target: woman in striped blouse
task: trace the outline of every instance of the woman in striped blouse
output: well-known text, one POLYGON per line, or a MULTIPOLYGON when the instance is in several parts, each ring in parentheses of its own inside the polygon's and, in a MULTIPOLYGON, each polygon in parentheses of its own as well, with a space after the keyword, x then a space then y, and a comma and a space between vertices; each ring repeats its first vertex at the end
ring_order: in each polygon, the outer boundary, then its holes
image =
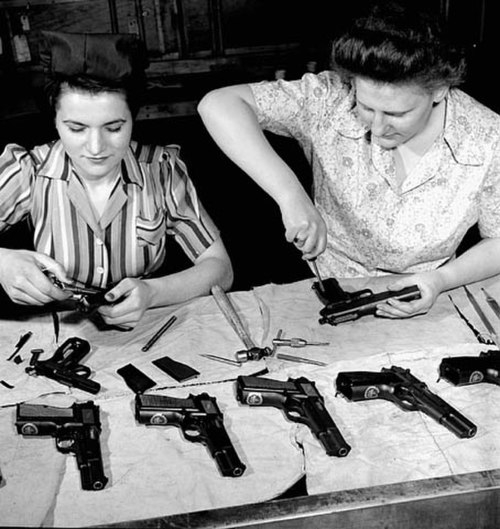
POLYGON ((144 66, 137 40, 129 35, 92 35, 46 32, 41 58, 47 73, 47 89, 59 137, 57 141, 28 150, 13 144, 8 145, 0 157, 0 231, 24 219, 29 219, 34 229, 34 251, 0 248, 0 284, 15 303, 26 305, 40 305, 67 299, 68 294, 54 285, 43 272, 48 270, 62 281, 77 281, 86 285, 108 289, 106 303, 98 309, 106 324, 133 329, 148 308, 183 302, 196 296, 208 294, 212 285, 217 284, 228 290, 233 278, 230 260, 217 229, 200 202, 176 146, 142 146, 131 140, 133 121, 138 109, 139 89, 144 80, 144 66), (152 277, 164 262, 166 235, 172 235, 194 264, 188 269, 162 277, 152 277))

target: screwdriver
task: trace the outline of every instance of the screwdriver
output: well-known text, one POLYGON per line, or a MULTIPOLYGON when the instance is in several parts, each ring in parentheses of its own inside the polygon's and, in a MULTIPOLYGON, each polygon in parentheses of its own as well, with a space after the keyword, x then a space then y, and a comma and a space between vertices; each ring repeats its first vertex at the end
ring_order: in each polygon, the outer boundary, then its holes
POLYGON ((276 338, 272 340, 273 346, 286 346, 290 347, 299 348, 307 346, 328 346, 331 344, 328 342, 309 342, 302 338, 287 338, 289 339, 281 338, 276 338))
POLYGON ((325 287, 323 283, 322 278, 320 274, 317 266, 316 259, 313 259, 310 261, 312 266, 320 288, 321 292, 325 293, 325 287))

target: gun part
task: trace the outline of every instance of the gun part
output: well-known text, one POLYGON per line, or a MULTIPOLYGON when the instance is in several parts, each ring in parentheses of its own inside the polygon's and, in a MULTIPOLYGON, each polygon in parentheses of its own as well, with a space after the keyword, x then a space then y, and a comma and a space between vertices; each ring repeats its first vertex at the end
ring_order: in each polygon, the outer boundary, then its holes
POLYGON ((29 330, 28 332, 22 335, 21 336, 15 347, 14 351, 7 359, 7 361, 10 361, 14 359, 21 349, 27 342, 31 337, 33 333, 29 330))
POLYGON ((325 406, 323 397, 316 388, 315 383, 304 377, 295 379, 289 378, 287 382, 252 376, 238 376, 236 383, 236 395, 239 402, 252 406, 269 406, 281 409, 289 420, 307 425, 323 446, 328 456, 346 457, 351 448, 346 442, 325 406))
POLYGON ((323 324, 327 323, 333 325, 354 320, 366 315, 375 313, 379 303, 392 299, 404 301, 411 301, 416 299, 420 299, 420 292, 417 285, 413 285, 397 291, 389 291, 373 294, 371 290, 365 290, 351 293, 349 298, 343 301, 334 302, 330 303, 320 310, 320 316, 319 323, 323 324))
POLYGON ((500 352, 495 350, 488 350, 490 351, 480 353, 478 357, 468 356, 451 357, 442 359, 439 368, 439 375, 452 384, 458 386, 482 383, 482 382, 500 385, 500 352))
POLYGON ((442 399, 430 391, 425 383, 412 375, 409 370, 396 366, 389 368, 382 368, 381 373, 360 371, 352 372, 342 372, 338 374, 336 381, 337 391, 343 395, 349 400, 360 401, 382 399, 392 402, 405 411, 421 411, 444 426, 459 438, 470 438, 476 434, 477 428, 473 423, 442 399))
POLYGON ((109 291, 106 289, 95 287, 89 287, 78 282, 79 281, 65 282, 60 280, 51 272, 44 268, 43 272, 52 282, 57 287, 64 291, 71 293, 71 299, 76 302, 76 308, 83 313, 90 313, 103 304, 109 304, 104 295, 109 291))
POLYGON ((239 458, 224 427, 223 416, 217 405, 216 399, 205 393, 197 395, 190 394, 188 399, 182 399, 158 395, 136 395, 135 404, 135 416, 137 421, 143 424, 163 426, 174 426, 180 428, 186 440, 193 442, 199 442, 205 445, 216 462, 222 476, 239 477, 244 473, 246 467, 239 458))
MULTIPOLYGON (((319 281, 313 283, 312 288, 315 292, 317 296, 324 305, 328 305, 330 303, 349 300, 353 295, 342 289, 338 281, 333 277, 322 280, 321 285, 319 281)), ((370 294, 372 290, 362 290, 354 293, 359 296, 366 292, 370 294)))
POLYGON ((44 376, 67 386, 77 388, 90 393, 95 394, 99 392, 101 387, 100 384, 89 379, 91 372, 90 368, 79 363, 90 351, 90 345, 87 341, 77 337, 71 337, 59 346, 52 357, 46 360, 32 360, 29 367, 25 368, 27 373, 34 376, 44 376))
POLYGON ((101 430, 99 408, 92 401, 82 403, 74 403, 70 408, 64 408, 42 405, 21 403, 17 404, 16 421, 17 432, 25 436, 50 436, 55 437, 57 449, 63 453, 73 453, 76 457, 81 479, 82 489, 98 491, 104 488, 109 479, 104 475, 99 438, 101 430))

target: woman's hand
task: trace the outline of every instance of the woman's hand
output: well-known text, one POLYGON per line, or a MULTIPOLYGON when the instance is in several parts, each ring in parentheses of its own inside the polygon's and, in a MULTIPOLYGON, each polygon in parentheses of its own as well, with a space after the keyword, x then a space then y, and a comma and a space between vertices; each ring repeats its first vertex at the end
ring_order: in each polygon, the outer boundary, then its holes
POLYGON ((62 301, 71 297, 71 293, 66 292, 55 286, 42 270, 48 270, 62 281, 68 281, 64 268, 56 261, 48 256, 37 252, 25 250, 15 250, 0 248, 0 283, 12 301, 22 305, 43 305, 55 301, 62 301))
POLYGON ((309 197, 303 192, 296 195, 292 200, 280 205, 281 209, 283 222, 286 230, 285 237, 288 242, 293 242, 298 249, 302 252, 304 259, 309 260, 315 258, 325 250, 327 237, 326 236, 327 231, 325 222, 309 197))
POLYGON ((423 314, 428 312, 443 289, 443 283, 439 271, 435 270, 427 272, 406 276, 392 283, 388 286, 388 290, 395 291, 400 290, 408 286, 417 285, 420 291, 421 298, 411 301, 402 301, 394 299, 390 299, 377 305, 376 315, 389 318, 408 318, 419 314, 423 314))
POLYGON ((134 278, 125 278, 105 294, 106 300, 111 304, 99 306, 98 312, 101 316, 106 324, 119 327, 125 330, 130 330, 134 328, 141 319, 146 311, 151 305, 152 296, 151 287, 146 281, 134 278))

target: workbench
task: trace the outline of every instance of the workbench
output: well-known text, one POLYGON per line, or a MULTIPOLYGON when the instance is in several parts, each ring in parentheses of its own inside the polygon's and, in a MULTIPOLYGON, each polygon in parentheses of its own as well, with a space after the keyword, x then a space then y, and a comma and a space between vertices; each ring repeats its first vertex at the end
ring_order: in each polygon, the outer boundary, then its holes
MULTIPOLYGON (((1 379, 9 385, 0 385, 0 468, 5 481, 0 488, 0 526, 97 527, 214 527, 319 528, 384 527, 492 528, 499 526, 500 443, 500 387, 485 383, 458 387, 438 378, 438 366, 443 357, 476 355, 494 347, 480 344, 451 304, 448 294, 477 330, 485 329, 461 288, 442 295, 427 314, 399 321, 368 316, 335 326, 318 324, 320 304, 309 279, 285 285, 270 284, 228 295, 254 342, 268 347, 281 328, 284 336, 329 343, 326 347, 281 348, 282 352, 323 362, 326 366, 289 362, 274 356, 236 366, 210 360, 199 355, 207 353, 233 359, 236 351, 245 348, 210 295, 183 304, 148 311, 137 328, 128 332, 103 327, 97 320, 76 312, 59 312, 60 335, 56 344, 52 314, 45 312, 3 318, 0 322, 1 379), (241 477, 222 477, 204 445, 187 441, 178 428, 140 425, 134 418, 134 395, 116 370, 130 362, 157 383, 146 393, 183 398, 204 392, 216 398, 229 436, 246 469, 241 477), (19 436, 15 426, 16 403, 25 402, 64 407, 91 400, 99 406, 102 425, 100 440, 105 474, 110 480, 102 491, 82 491, 75 457, 57 452, 53 438, 19 436), (463 440, 421 412, 405 412, 388 401, 352 402, 336 394, 335 379, 340 371, 377 371, 392 366, 407 368, 435 393, 477 425, 477 435, 463 440), (277 408, 243 406, 235 397, 236 376, 260 373, 266 368, 265 377, 284 381, 302 376, 315 382, 335 423, 352 449, 346 457, 330 457, 306 425, 292 422, 277 408), (95 396, 25 372, 32 348, 42 348, 47 359, 65 339, 76 336, 91 343, 91 353, 83 360, 102 389, 95 396), (165 355, 196 368, 201 375, 180 384, 151 363, 165 355), (140 349, 172 314, 178 319, 147 353, 140 349), (276 500, 300 479, 305 480, 308 496, 276 500), (19 353, 24 362, 7 361, 21 335, 29 330, 34 333, 19 353)), ((469 286, 496 329, 500 324, 485 301, 480 286, 500 300, 499 277, 469 286)), ((386 289, 390 277, 342 281, 345 290, 372 289, 375 293, 386 289)))

